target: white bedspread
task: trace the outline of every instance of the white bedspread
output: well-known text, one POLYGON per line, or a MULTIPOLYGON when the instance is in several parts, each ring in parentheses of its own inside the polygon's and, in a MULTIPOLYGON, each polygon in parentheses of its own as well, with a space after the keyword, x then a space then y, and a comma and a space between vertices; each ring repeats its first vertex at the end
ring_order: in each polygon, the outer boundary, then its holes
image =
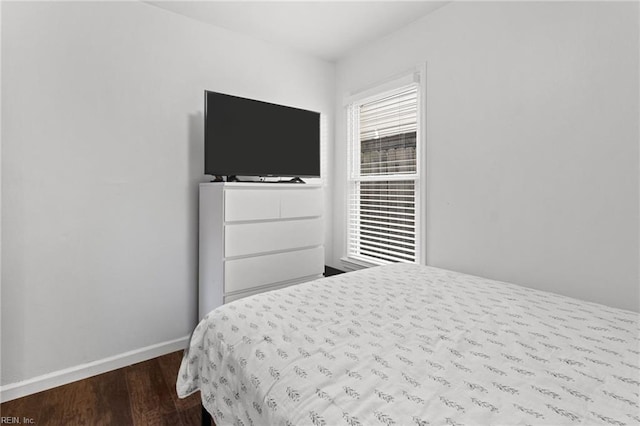
POLYGON ((219 426, 230 425, 454 425, 575 424, 640 425, 640 320, 636 313, 476 277, 418 265, 397 264, 344 274, 242 299, 214 310, 195 329, 181 366, 176 391, 182 398, 200 389, 204 405, 219 426))

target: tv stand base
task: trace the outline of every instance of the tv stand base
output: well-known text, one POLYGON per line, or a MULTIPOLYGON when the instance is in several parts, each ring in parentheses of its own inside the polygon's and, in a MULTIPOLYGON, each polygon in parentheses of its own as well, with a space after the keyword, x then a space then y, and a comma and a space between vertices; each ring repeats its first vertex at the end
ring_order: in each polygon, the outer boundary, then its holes
MULTIPOLYGON (((266 180, 270 178, 257 178, 259 180, 248 180, 243 177, 240 178, 236 175, 220 176, 222 175, 214 175, 214 180, 211 180, 211 182, 236 182, 259 183, 296 183, 305 184, 306 182, 299 177, 294 177, 290 179, 282 180, 266 180)), ((276 178, 271 178, 272 179, 278 179, 276 178)))

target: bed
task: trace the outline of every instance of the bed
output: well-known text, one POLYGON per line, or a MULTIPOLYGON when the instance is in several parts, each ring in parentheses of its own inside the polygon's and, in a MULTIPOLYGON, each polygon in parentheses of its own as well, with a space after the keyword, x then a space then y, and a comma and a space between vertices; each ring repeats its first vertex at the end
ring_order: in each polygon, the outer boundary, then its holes
POLYGON ((199 323, 184 354, 176 386, 180 398, 200 390, 203 405, 218 425, 282 425, 347 426, 390 425, 583 424, 640 425, 640 318, 639 314, 518 286, 431 267, 409 264, 395 264, 339 275, 245 298, 216 308, 199 323))

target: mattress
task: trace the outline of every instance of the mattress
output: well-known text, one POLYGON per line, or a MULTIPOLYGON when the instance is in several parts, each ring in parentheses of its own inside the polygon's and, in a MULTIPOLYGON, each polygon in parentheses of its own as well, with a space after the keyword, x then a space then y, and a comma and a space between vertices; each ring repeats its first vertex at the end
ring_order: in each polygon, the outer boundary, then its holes
POLYGON ((229 425, 383 425, 586 424, 627 425, 640 424, 640 327, 639 314, 509 284, 430 267, 411 264, 394 264, 335 276, 242 299, 220 307, 208 314, 195 329, 184 355, 176 386, 179 397, 185 397, 200 389, 202 401, 218 426, 229 425))

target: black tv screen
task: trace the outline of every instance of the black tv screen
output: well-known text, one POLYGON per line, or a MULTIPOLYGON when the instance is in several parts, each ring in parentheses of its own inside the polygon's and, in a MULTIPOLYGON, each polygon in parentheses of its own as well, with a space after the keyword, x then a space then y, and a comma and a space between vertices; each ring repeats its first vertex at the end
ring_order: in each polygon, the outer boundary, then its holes
POLYGON ((205 90, 205 174, 224 176, 238 175, 249 176, 320 177, 320 113, 289 107, 205 90))

